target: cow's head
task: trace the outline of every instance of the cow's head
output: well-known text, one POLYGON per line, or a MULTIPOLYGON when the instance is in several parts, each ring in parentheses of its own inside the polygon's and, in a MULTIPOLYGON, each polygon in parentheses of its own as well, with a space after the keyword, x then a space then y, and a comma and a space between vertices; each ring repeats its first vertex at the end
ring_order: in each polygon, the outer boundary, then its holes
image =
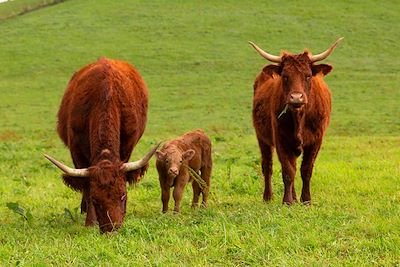
POLYGON ((163 162, 163 164, 168 175, 171 181, 179 175, 182 165, 184 164, 188 165, 188 162, 192 159, 195 154, 195 152, 193 149, 189 149, 185 151, 181 151, 181 150, 175 147, 169 147, 161 151, 161 150, 156 151, 156 155, 157 161, 163 162))
POLYGON ((123 163, 113 158, 110 152, 106 149, 101 152, 94 165, 88 168, 80 169, 71 168, 47 155, 44 156, 63 171, 66 175, 87 181, 90 185, 89 200, 89 205, 88 209, 94 208, 95 213, 100 229, 102 233, 111 231, 118 228, 122 225, 126 211, 127 192, 126 189, 126 173, 138 169, 146 165, 158 147, 158 144, 145 156, 140 160, 133 162, 123 163))
POLYGON ((333 45, 324 52, 313 56, 308 51, 301 54, 293 55, 285 52, 282 56, 274 56, 264 51, 252 42, 250 43, 262 57, 272 62, 278 63, 278 65, 267 65, 263 70, 264 74, 272 76, 277 74, 281 79, 283 94, 285 97, 284 103, 292 110, 300 110, 304 105, 308 103, 308 97, 310 92, 312 77, 320 73, 323 75, 327 75, 332 69, 331 65, 323 64, 314 64, 315 62, 323 60, 329 56, 337 45, 343 38, 339 38, 333 45))

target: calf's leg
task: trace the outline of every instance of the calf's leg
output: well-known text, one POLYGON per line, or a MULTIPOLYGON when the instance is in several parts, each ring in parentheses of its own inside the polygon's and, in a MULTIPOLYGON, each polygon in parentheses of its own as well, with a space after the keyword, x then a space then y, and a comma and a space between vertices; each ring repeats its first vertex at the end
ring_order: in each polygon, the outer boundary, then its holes
POLYGON ((174 187, 173 193, 173 197, 175 202, 174 212, 180 213, 180 205, 183 195, 185 184, 186 184, 185 181, 181 181, 184 179, 181 179, 175 178, 178 179, 174 187))
POLYGON ((168 204, 170 196, 170 188, 167 186, 163 186, 162 189, 162 194, 161 198, 163 207, 162 210, 163 213, 166 213, 168 210, 168 204))
POLYGON ((197 208, 198 206, 199 198, 201 191, 201 189, 199 185, 196 181, 193 181, 192 183, 193 193, 192 208, 197 208))
POLYGON ((207 164, 201 168, 201 177, 204 181, 206 184, 206 188, 201 188, 202 196, 202 205, 203 207, 207 207, 207 203, 210 189, 211 181, 212 163, 210 162, 211 163, 207 164))

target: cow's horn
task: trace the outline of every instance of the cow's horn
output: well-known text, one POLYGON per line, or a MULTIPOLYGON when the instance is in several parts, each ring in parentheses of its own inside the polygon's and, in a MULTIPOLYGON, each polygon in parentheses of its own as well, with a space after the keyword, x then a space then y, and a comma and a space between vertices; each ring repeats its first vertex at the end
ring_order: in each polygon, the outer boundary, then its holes
POLYGON ((312 56, 311 59, 312 62, 315 62, 323 60, 329 56, 333 51, 335 48, 344 37, 340 37, 342 38, 339 38, 325 51, 319 54, 312 56))
POLYGON ((159 143, 151 149, 143 158, 137 161, 124 163, 122 167, 125 171, 126 172, 136 170, 146 165, 157 149, 161 143, 159 143))
POLYGON ((45 154, 44 156, 55 165, 60 169, 66 174, 73 177, 88 177, 89 175, 88 169, 87 168, 79 169, 71 168, 53 158, 48 155, 45 154))
POLYGON ((278 56, 272 55, 264 51, 255 44, 253 42, 249 41, 249 42, 260 55, 266 59, 272 62, 279 63, 282 61, 281 56, 278 56))

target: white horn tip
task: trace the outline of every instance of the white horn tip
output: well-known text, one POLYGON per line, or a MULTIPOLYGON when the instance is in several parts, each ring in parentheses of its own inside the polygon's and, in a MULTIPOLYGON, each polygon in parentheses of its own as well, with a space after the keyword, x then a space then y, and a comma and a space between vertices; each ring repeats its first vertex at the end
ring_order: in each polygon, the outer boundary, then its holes
POLYGON ((337 43, 341 42, 344 38, 345 37, 341 37, 337 39, 336 43, 337 43))

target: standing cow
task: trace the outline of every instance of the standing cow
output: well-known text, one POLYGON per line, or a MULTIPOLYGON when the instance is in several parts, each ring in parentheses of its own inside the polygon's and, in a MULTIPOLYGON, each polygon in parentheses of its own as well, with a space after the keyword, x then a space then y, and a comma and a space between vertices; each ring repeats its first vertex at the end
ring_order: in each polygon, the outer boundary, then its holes
POLYGON ((174 212, 180 212, 180 204, 185 186, 190 180, 188 166, 192 168, 197 173, 201 172, 201 177, 207 186, 199 185, 196 181, 192 181, 193 195, 192 207, 195 208, 198 204, 200 193, 202 193, 202 205, 206 207, 209 192, 211 171, 212 171, 211 141, 202 130, 196 130, 187 133, 166 143, 159 151, 156 151, 156 165, 159 176, 159 179, 162 192, 163 213, 168 212, 168 204, 170 196, 170 188, 174 186, 173 194, 175 205, 174 212))
POLYGON ((73 189, 82 192, 81 212, 87 212, 85 226, 91 226, 98 222, 101 232, 108 232, 121 226, 125 215, 127 197, 126 182, 132 183, 140 179, 147 169, 149 160, 154 153, 157 147, 153 148, 143 159, 135 162, 128 162, 131 153, 144 131, 147 118, 148 94, 146 86, 138 71, 126 62, 101 58, 97 62, 87 65, 73 75, 65 92, 58 114, 58 121, 57 130, 60 137, 69 149, 76 169, 71 168, 46 155, 49 160, 64 172, 63 179, 65 183, 73 189))
POLYGON ((316 65, 315 62, 323 60, 329 56, 342 38, 339 38, 331 47, 324 52, 314 56, 308 51, 295 55, 284 52, 282 56, 274 56, 264 51, 254 44, 249 42, 263 58, 279 64, 266 65, 256 79, 254 85, 253 110, 253 124, 256 132, 262 159, 262 169, 265 180, 264 200, 269 201, 273 197, 271 180, 272 170, 272 154, 275 146, 282 168, 282 174, 284 185, 284 192, 283 203, 291 204, 297 200, 294 185, 294 181, 296 170, 296 160, 303 152, 303 158, 301 166, 301 175, 303 183, 301 198, 302 202, 311 203, 310 184, 314 163, 320 148, 324 134, 330 121, 331 105, 331 94, 323 79, 332 69, 331 65, 322 64, 316 65))

